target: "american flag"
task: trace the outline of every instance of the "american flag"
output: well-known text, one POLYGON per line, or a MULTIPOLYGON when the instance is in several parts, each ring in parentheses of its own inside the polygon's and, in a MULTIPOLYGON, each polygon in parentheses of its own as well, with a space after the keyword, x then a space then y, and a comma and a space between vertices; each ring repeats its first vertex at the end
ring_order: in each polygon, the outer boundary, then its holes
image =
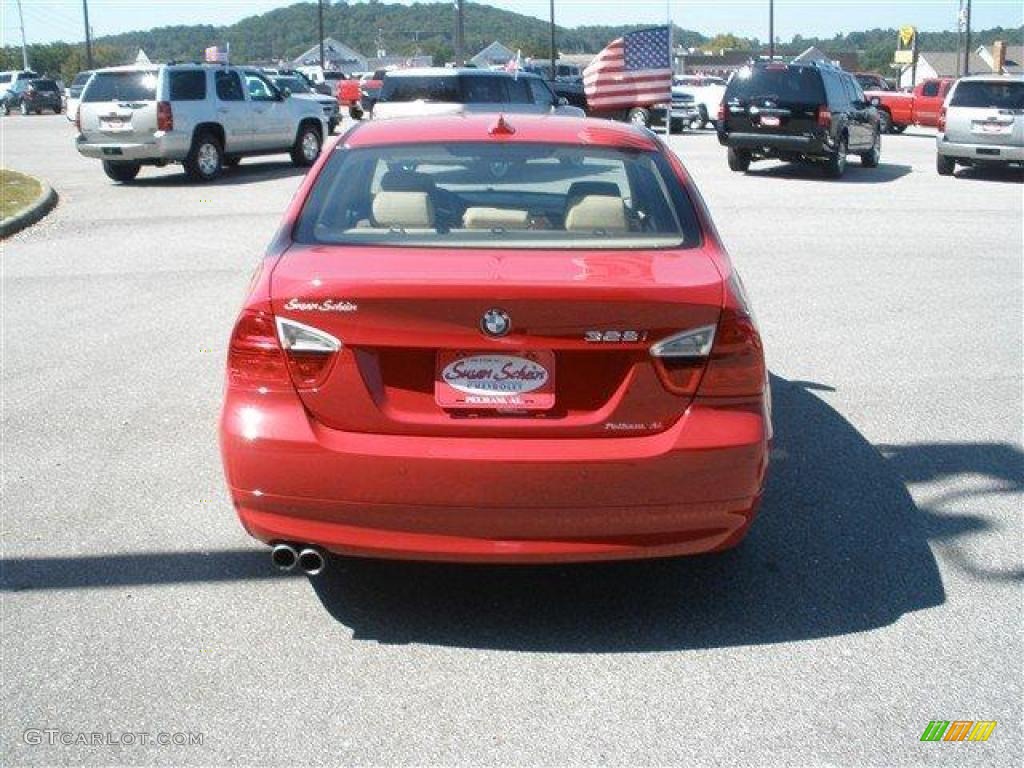
POLYGON ((671 100, 672 73, 669 26, 630 32, 606 46, 583 71, 584 89, 590 108, 605 109, 644 106, 671 100))
POLYGON ((228 53, 227 49, 223 49, 218 46, 210 46, 205 49, 205 61, 212 63, 228 63, 228 53))

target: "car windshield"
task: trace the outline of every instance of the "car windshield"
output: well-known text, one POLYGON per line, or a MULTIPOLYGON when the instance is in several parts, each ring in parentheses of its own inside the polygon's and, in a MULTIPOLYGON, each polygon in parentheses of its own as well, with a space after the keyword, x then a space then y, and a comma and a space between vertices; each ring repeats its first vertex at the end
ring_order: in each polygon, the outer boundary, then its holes
POLYGON ((57 92, 58 90, 56 83, 52 80, 36 80, 30 81, 30 85, 38 91, 57 92))
POLYGON ((823 88, 821 74, 813 68, 804 66, 770 65, 761 67, 742 67, 730 81, 726 94, 726 100, 735 98, 744 101, 767 98, 785 103, 813 105, 823 104, 826 100, 823 88))
POLYGON ((140 71, 98 72, 90 81, 82 95, 82 102, 129 101, 152 101, 156 99, 157 72, 153 70, 140 71))
POLYGON ((280 88, 287 88, 292 94, 307 94, 311 92, 309 88, 304 81, 297 77, 275 77, 272 81, 280 88))
POLYGON ((1024 109, 1024 81, 963 81, 958 84, 949 104, 954 107, 983 108, 990 108, 1014 110, 1024 109))
POLYGON ((589 146, 543 144, 448 143, 336 150, 323 170, 301 214, 295 232, 297 242, 312 243, 425 246, 447 248, 552 248, 611 249, 693 247, 700 239, 693 206, 660 153, 589 146))
POLYGON ((443 75, 439 76, 401 76, 385 77, 380 97, 380 102, 407 102, 420 100, 432 102, 461 102, 459 83, 458 77, 454 75, 443 75))

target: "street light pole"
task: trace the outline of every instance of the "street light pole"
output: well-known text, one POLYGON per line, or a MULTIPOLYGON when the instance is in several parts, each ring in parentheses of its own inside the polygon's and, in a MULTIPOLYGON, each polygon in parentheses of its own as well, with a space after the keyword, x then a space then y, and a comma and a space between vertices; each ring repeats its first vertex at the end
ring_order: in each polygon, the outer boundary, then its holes
POLYGON ((324 33, 323 10, 323 0, 318 0, 319 43, 319 50, 320 66, 322 70, 326 70, 325 61, 324 33))
POLYGON ((769 55, 771 59, 774 59, 775 54, 774 29, 774 0, 769 0, 769 55))
POLYGON ((967 0, 966 7, 965 38, 965 45, 963 67, 963 75, 966 76, 970 74, 971 33, 971 0, 967 0))
POLYGON ((456 11, 455 28, 455 64, 460 67, 465 65, 464 52, 464 34, 463 11, 463 0, 455 0, 456 11))
POLYGON ((22 11, 21 0, 17 0, 18 13, 22 40, 23 67, 26 71, 30 69, 24 26, 22 11))
POLYGON ((551 81, 557 80, 557 56, 554 0, 550 0, 550 47, 551 69, 551 81))
POLYGON ((83 11, 85 30, 86 60, 86 68, 90 70, 93 68, 93 60, 90 29, 88 13, 88 7, 87 0, 83 0, 83 11))

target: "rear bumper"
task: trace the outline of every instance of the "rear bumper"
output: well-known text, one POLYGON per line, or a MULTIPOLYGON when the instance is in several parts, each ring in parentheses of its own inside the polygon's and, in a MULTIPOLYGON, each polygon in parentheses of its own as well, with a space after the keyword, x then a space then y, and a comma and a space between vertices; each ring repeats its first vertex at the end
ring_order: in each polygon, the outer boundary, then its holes
POLYGON ((259 540, 309 542, 339 553, 379 557, 432 560, 535 562, 637 558, 699 553, 727 548, 741 541, 756 514, 766 469, 771 424, 764 406, 720 407, 695 403, 673 427, 657 435, 636 438, 536 439, 439 438, 365 434, 332 430, 310 419, 297 398, 289 394, 248 395, 229 391, 221 419, 221 449, 232 499, 245 529, 259 540))
POLYGON ((945 134, 939 134, 936 141, 938 153, 943 156, 980 162, 1001 162, 1024 163, 1024 146, 1008 144, 980 144, 955 142, 947 141, 945 134))
POLYGON ((75 144, 76 148, 81 155, 88 158, 117 161, 117 160, 145 162, 150 161, 180 162, 186 157, 191 144, 191 134, 176 132, 158 132, 149 137, 152 141, 127 141, 121 142, 114 140, 103 142, 92 142, 82 135, 77 136, 75 144))
POLYGON ((724 146, 755 151, 764 150, 779 152, 790 152, 813 155, 827 155, 833 150, 826 142, 824 138, 811 135, 796 135, 770 134, 743 132, 719 132, 719 142, 724 146))

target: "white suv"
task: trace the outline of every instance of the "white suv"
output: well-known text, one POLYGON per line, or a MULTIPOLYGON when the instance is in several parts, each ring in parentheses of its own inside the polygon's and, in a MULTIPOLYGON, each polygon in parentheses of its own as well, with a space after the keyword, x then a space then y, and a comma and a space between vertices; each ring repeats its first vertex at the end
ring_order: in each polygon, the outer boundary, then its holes
POLYGON ((234 166, 244 156, 290 152, 294 164, 307 167, 317 159, 328 131, 323 110, 315 101, 289 98, 264 73, 252 68, 194 64, 173 64, 160 66, 129 66, 96 70, 83 91, 75 120, 79 133, 75 145, 81 155, 102 160, 105 173, 114 181, 129 182, 137 176, 142 165, 162 166, 174 162, 182 163, 188 176, 206 182, 217 177, 225 166, 234 166))
POLYGON ((941 175, 952 175, 957 165, 1024 164, 1024 78, 1017 76, 988 75, 968 77, 958 80, 949 91, 939 116, 937 140, 937 172, 941 175))

